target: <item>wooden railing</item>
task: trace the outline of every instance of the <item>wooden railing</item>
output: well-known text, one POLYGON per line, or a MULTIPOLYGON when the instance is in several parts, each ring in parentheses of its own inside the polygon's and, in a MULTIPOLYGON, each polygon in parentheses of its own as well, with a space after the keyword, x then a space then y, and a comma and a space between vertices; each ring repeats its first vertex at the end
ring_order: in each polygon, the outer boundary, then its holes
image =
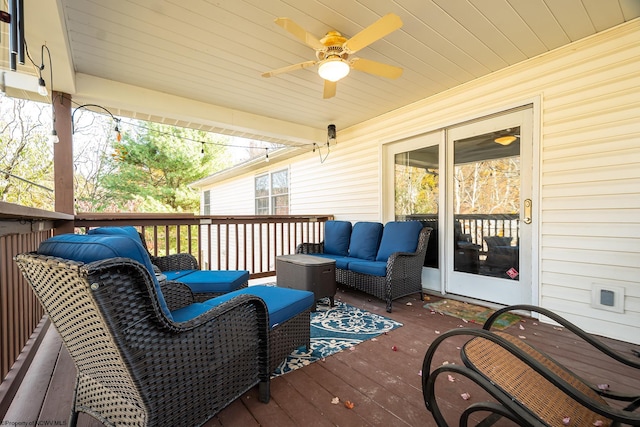
POLYGON ((43 318, 44 313, 37 299, 21 275, 13 259, 16 254, 36 250, 40 243, 52 235, 58 222, 73 221, 73 215, 59 214, 0 202, 0 365, 2 382, 0 384, 0 417, 5 413, 11 400, 24 376, 37 347, 43 335, 33 331, 46 330, 47 320, 43 318), (24 349, 34 349, 28 352, 24 349))
MULTIPOLYGON (((464 237, 470 239, 470 242, 480 246, 480 254, 486 254, 488 249, 484 241, 484 237, 493 236, 512 237, 512 246, 519 246, 519 233, 520 219, 518 214, 463 214, 455 215, 455 222, 454 227, 457 241, 464 235, 464 237)), ((438 218, 437 214, 413 214, 405 216, 400 219, 417 220, 422 221, 424 224, 437 230, 438 226, 438 218)))
POLYGON ((75 226, 80 233, 94 227, 133 225, 143 234, 150 252, 157 257, 173 253, 189 253, 196 256, 202 269, 223 270, 248 270, 252 278, 275 275, 275 258, 279 255, 294 253, 297 245, 303 242, 319 243, 324 237, 324 222, 332 218, 332 216, 222 216, 198 216, 183 214, 78 214, 75 220, 75 226))

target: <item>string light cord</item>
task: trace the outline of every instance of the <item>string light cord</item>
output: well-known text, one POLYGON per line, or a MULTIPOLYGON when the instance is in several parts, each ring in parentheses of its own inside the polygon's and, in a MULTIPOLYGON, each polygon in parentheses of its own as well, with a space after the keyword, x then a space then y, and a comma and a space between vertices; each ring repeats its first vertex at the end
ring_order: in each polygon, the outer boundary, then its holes
MULTIPOLYGON (((245 145, 226 143, 207 141, 200 140, 183 136, 178 139, 201 144, 201 152, 204 151, 204 145, 207 144, 217 146, 234 148, 251 149, 252 147, 245 145)), ((117 118, 106 108, 97 104, 79 104, 71 98, 62 97, 79 106, 72 112, 72 134, 74 131, 74 122, 73 118, 76 111, 83 107, 92 107, 100 109, 106 112, 117 123, 116 127, 118 132, 121 119, 117 118)), ((149 132, 153 132, 159 135, 177 138, 176 136, 171 133, 149 128, 143 124, 132 122, 127 122, 127 125, 145 130, 149 132)), ((282 147, 289 146, 299 148, 304 148, 308 144, 294 144, 292 145, 282 145, 282 147)), ((329 154, 329 148, 327 145, 327 152, 325 156, 320 155, 321 163, 324 162, 329 154)), ((268 158, 268 151, 274 149, 272 148, 265 147, 265 158, 268 158)), ((319 148, 317 144, 313 142, 312 146, 314 151, 319 148)))
POLYGON ((314 143, 313 144, 313 151, 314 153, 317 149, 319 153, 320 163, 323 164, 324 162, 328 157, 330 153, 330 148, 329 144, 325 145, 327 146, 327 151, 323 158, 323 156, 321 152, 321 148, 318 144, 314 143))

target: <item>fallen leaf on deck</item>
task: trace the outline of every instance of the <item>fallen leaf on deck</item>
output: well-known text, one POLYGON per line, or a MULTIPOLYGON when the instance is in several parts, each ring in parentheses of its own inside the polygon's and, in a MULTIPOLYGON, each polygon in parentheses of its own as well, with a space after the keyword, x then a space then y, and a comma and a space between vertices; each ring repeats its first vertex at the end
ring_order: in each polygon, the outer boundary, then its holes
POLYGON ((520 335, 517 337, 523 340, 526 340, 526 336, 520 335))
POLYGON ((408 306, 412 306, 412 303, 411 302, 407 302, 406 305, 408 306))
POLYGON ((592 424, 595 426, 599 427, 603 426, 603 421, 599 420, 597 420, 592 424))
POLYGON ((471 397, 469 393, 462 393, 461 395, 462 399, 467 400, 469 400, 471 397))
POLYGON ((338 397, 334 397, 331 402, 333 404, 338 404, 340 401, 338 397))
POLYGON ((437 334, 440 334, 440 331, 437 330, 433 331, 437 334))
POLYGON ((349 409, 353 409, 355 405, 353 402, 347 400, 347 401, 344 402, 344 406, 349 409))
POLYGON ((391 347, 392 351, 397 351, 398 350, 397 345, 396 347, 395 345, 391 347))
POLYGON ((420 370, 418 374, 420 376, 422 376, 422 370, 420 370))
POLYGON ((448 381, 453 382, 455 382, 455 378, 451 375, 448 375, 448 381))
POLYGON ((609 384, 599 384, 597 385, 598 389, 599 389, 604 391, 609 390, 610 387, 609 384))
POLYGON ((519 328, 520 330, 524 330, 525 329, 524 326, 523 327, 520 323, 519 328))

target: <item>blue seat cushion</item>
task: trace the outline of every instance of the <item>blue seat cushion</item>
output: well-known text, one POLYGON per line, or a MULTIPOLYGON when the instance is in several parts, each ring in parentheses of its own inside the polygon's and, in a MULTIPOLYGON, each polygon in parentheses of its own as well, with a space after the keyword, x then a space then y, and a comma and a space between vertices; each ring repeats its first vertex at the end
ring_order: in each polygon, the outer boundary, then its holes
POLYGON ((311 308, 315 305, 315 297, 313 292, 270 286, 257 285, 231 292, 206 301, 202 304, 207 304, 211 306, 216 306, 231 299, 236 296, 244 294, 253 295, 261 298, 265 303, 267 307, 269 315, 269 323, 271 328, 292 318, 304 311, 311 308))
POLYGON ((354 259, 346 256, 342 256, 320 253, 316 254, 314 252, 313 256, 323 257, 322 258, 334 260, 336 262, 335 267, 341 269, 346 270, 348 267, 348 263, 354 259))
POLYGON ((386 261, 392 253, 401 252, 414 253, 417 248, 420 233, 423 227, 422 223, 418 221, 404 221, 400 222, 390 222, 385 225, 384 230, 375 261, 386 261))
POLYGON ((351 222, 347 221, 325 221, 324 253, 342 256, 347 256, 349 251, 349 247, 352 228, 351 222))
POLYGON ((62 234, 50 238, 41 243, 38 249, 38 254, 57 257, 87 263, 110 258, 121 257, 132 259, 146 267, 153 281, 158 297, 159 304, 164 313, 172 320, 171 314, 168 308, 155 275, 151 261, 147 252, 140 243, 139 238, 135 239, 123 234, 97 234, 91 235, 69 234, 62 234))
POLYGON ((354 261, 349 263, 349 270, 355 272, 375 276, 386 276, 387 261, 354 261))
POLYGON ((248 282, 249 278, 249 272, 245 270, 192 270, 191 272, 176 279, 174 279, 189 286, 194 293, 225 293, 239 289, 242 285, 248 282))
POLYGON ((353 227, 349 248, 349 257, 357 258, 365 260, 375 260, 383 230, 383 226, 381 223, 373 222, 357 222, 353 227))

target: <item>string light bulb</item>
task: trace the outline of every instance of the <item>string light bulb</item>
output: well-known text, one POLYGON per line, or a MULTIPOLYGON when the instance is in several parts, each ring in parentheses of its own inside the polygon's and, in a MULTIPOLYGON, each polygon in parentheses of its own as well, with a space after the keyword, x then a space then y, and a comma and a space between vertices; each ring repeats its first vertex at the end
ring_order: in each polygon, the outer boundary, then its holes
POLYGON ((38 84, 38 92, 41 96, 45 97, 48 95, 48 91, 46 87, 44 79, 41 77, 39 77, 38 84))
POLYGON ((122 138, 121 133, 119 127, 119 119, 115 119, 116 122, 114 130, 116 133, 116 139, 119 143, 120 142, 122 138))
POLYGON ((268 163, 270 159, 269 158, 268 152, 268 148, 265 148, 265 162, 267 162, 268 163))
POLYGON ((53 128, 49 137, 50 142, 56 144, 59 142, 59 138, 56 130, 54 127, 54 130, 53 128))

